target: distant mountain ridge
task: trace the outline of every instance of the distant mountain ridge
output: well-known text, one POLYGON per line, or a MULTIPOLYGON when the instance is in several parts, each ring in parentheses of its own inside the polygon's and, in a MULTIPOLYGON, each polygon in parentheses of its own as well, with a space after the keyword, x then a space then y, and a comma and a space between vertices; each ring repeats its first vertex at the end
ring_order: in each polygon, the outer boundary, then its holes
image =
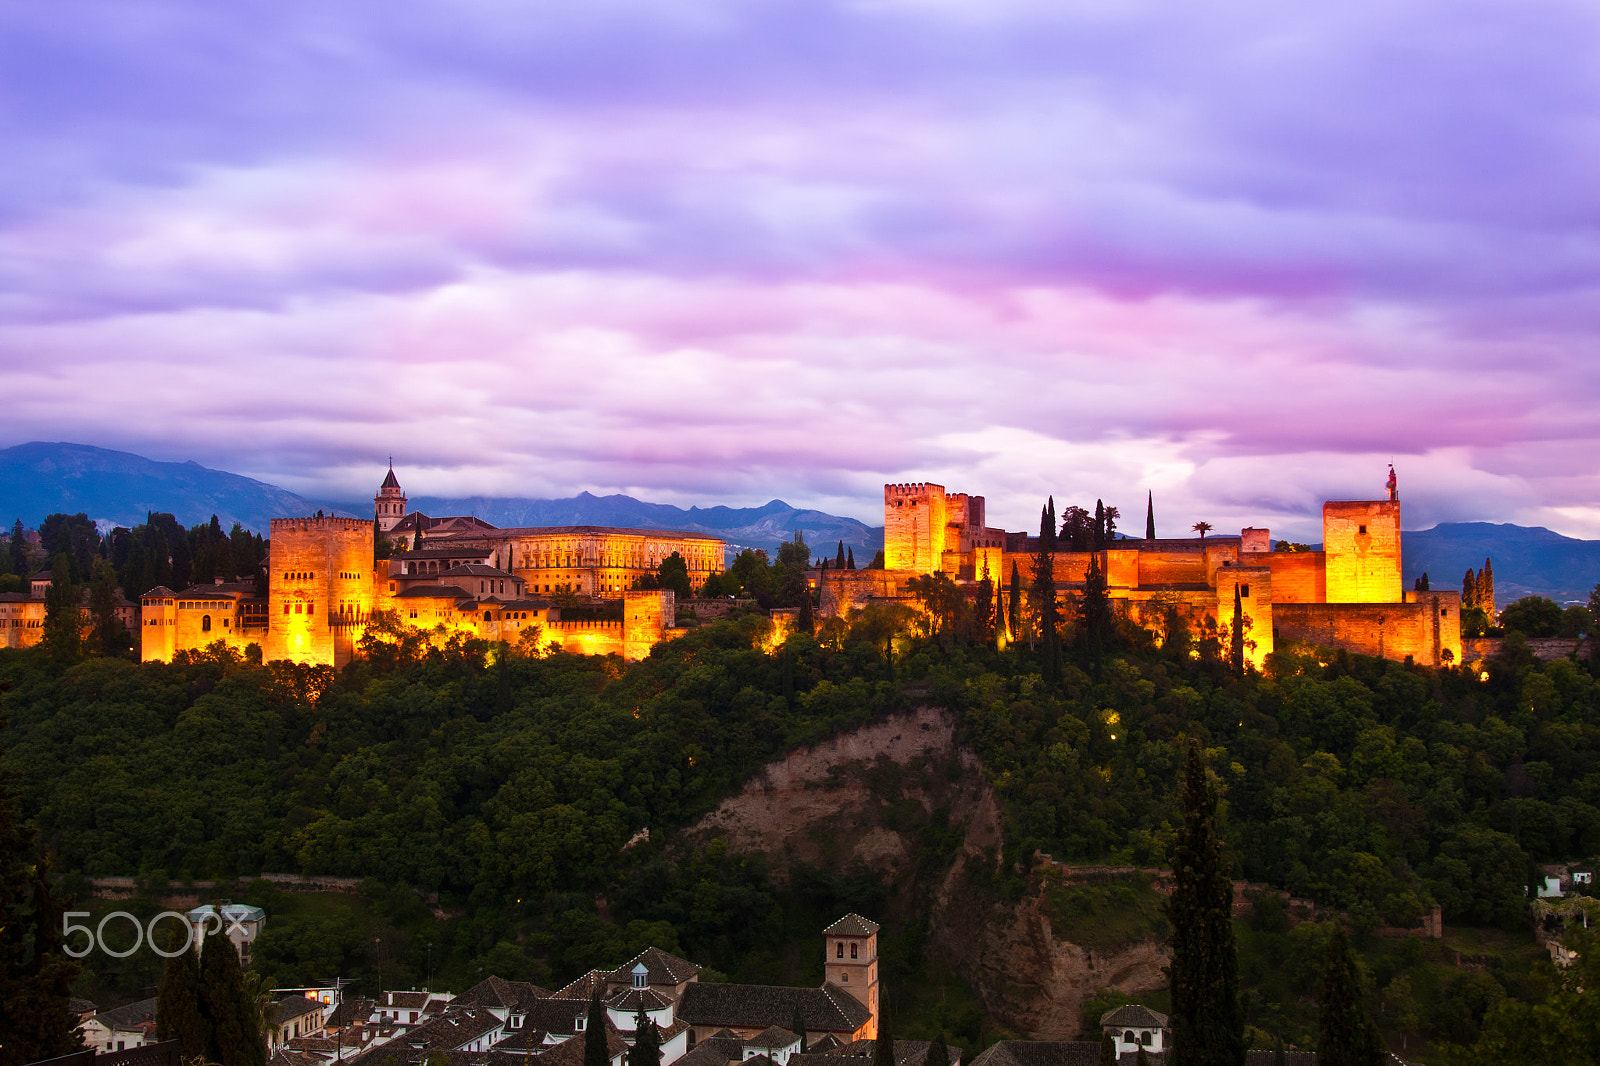
POLYGON ((1437 589, 1460 589, 1466 569, 1482 567, 1486 557, 1492 558, 1498 608, 1528 594, 1546 596, 1558 602, 1586 601, 1600 578, 1600 541, 1574 539, 1541 527, 1473 522, 1469 523, 1444 523, 1425 531, 1405 532, 1402 541, 1404 582, 1408 588, 1424 571, 1429 574, 1430 586, 1437 589))
MULTIPOLYGON (((225 530, 235 522, 266 535, 273 517, 302 516, 321 510, 364 517, 372 515, 371 501, 316 501, 260 481, 193 463, 162 462, 125 452, 72 443, 32 442, 0 450, 0 523, 7 527, 15 518, 34 528, 50 513, 84 513, 94 520, 129 527, 145 521, 148 511, 169 512, 185 526, 207 521, 215 513, 225 530)), ((732 548, 755 547, 773 551, 799 529, 816 554, 833 554, 840 540, 857 555, 857 564, 864 567, 883 543, 883 530, 852 519, 796 507, 776 499, 754 508, 684 508, 641 501, 626 495, 598 496, 585 492, 566 499, 412 497, 408 506, 432 515, 473 514, 501 527, 536 525, 606 525, 706 533, 727 540, 732 548)))

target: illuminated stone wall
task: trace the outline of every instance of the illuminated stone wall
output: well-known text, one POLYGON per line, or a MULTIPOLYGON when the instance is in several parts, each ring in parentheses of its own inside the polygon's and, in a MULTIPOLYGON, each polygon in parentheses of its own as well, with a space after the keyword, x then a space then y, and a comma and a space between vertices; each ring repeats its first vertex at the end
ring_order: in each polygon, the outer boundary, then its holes
POLYGON ((1273 552, 1264 561, 1272 570, 1273 578, 1274 600, 1278 603, 1321 603, 1327 600, 1325 584, 1325 556, 1323 552, 1273 552))
POLYGON ((368 520, 328 517, 273 519, 270 528, 268 628, 264 650, 266 658, 341 666, 348 658, 356 636, 355 623, 370 616, 374 607, 373 556, 373 527, 368 520))
POLYGON ((1399 603, 1402 599, 1400 509, 1398 501, 1333 501, 1323 504, 1323 525, 1327 603, 1399 603))
POLYGON ((1415 594, 1420 600, 1410 603, 1316 604, 1275 604, 1272 613, 1279 647, 1289 640, 1399 660, 1411 655, 1419 665, 1434 666, 1446 663, 1443 652, 1450 651, 1449 662, 1461 662, 1459 592, 1429 592, 1415 594))
POLYGON ((1264 667, 1266 658, 1274 649, 1274 595, 1271 569, 1265 566, 1244 565, 1220 568, 1216 573, 1216 618, 1224 656, 1231 646, 1235 589, 1239 591, 1239 604, 1246 621, 1246 658, 1258 668, 1264 667))
POLYGON ((945 549, 959 546, 946 543, 947 511, 944 487, 928 482, 885 485, 885 570, 911 570, 920 574, 930 574, 941 568, 945 549))

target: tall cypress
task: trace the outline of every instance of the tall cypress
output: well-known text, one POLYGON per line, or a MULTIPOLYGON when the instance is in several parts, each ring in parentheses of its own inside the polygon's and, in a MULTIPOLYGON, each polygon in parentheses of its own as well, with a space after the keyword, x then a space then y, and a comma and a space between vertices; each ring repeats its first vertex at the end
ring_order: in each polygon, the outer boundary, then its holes
POLYGON ((894 1040, 890 1026, 886 1007, 880 999, 878 1023, 872 1062, 873 1066, 896 1066, 894 1047, 894 1040))
POLYGON ((1336 925, 1328 942, 1322 990, 1319 997, 1318 1044, 1318 1066, 1381 1066, 1387 1056, 1379 1034, 1367 1010, 1360 966, 1342 926, 1336 925))
POLYGON ((1172 961, 1168 969, 1172 1009, 1174 1066, 1242 1066, 1245 1060, 1244 1023, 1239 995, 1238 962, 1231 917, 1232 885, 1215 825, 1217 797, 1208 779, 1198 740, 1190 739, 1181 802, 1184 823, 1178 834, 1174 866, 1175 889, 1166 904, 1171 927, 1172 961))
POLYGON ((1486 557, 1484 566, 1479 575, 1479 604, 1487 613, 1492 624, 1494 619, 1495 611, 1495 591, 1491 558, 1486 557))
POLYGON ((835 569, 845 569, 846 565, 846 555, 845 548, 841 538, 838 542, 835 565, 835 569))
POLYGON ((626 1060, 627 1066, 660 1066, 661 1060, 660 1035, 655 1022, 646 1015, 642 999, 635 1017, 635 1036, 634 1043, 627 1053, 626 1060))
POLYGON ((601 1002, 600 991, 598 986, 592 995, 586 1023, 583 1066, 609 1066, 610 1059, 606 1036, 606 1015, 601 1002))
POLYGON ((949 1066, 949 1051, 948 1046, 941 1032, 939 1032, 930 1046, 923 1066, 949 1066))
POLYGON ((1038 553, 1034 560, 1033 592, 1036 608, 1040 642, 1042 678, 1047 685, 1055 685, 1060 679, 1059 610, 1054 573, 1055 535, 1055 517, 1052 497, 1047 508, 1042 511, 1038 553))
POLYGON ((205 938, 200 964, 200 1006, 209 1023, 209 1049, 207 1062, 228 1066, 265 1066, 265 1039, 257 1006, 245 983, 236 948, 225 934, 223 925, 205 938))
POLYGON ((204 1061, 210 1045, 210 1026, 201 1009, 201 976, 195 947, 192 943, 185 951, 166 960, 159 988, 156 1021, 156 1038, 161 1041, 174 1040, 178 1042, 178 1056, 182 1062, 204 1061))
POLYGON ((1117 1042, 1110 1032, 1105 1032, 1102 1038, 1099 1051, 1098 1066, 1118 1066, 1117 1042))
POLYGON ((853 570, 857 569, 853 554, 853 546, 847 549, 846 564, 846 569, 853 571, 853 570))
POLYGON ((1021 584, 1019 568, 1017 563, 1014 559, 1012 573, 1010 579, 1007 613, 1007 625, 1011 639, 1015 640, 1020 631, 1021 615, 1021 584))
POLYGON ((1147 540, 1152 540, 1156 539, 1155 525, 1153 510, 1153 491, 1147 491, 1147 515, 1146 532, 1145 536, 1147 540))
POLYGON ((1100 553, 1091 553, 1082 593, 1078 602, 1079 638, 1090 654, 1092 661, 1098 664, 1111 635, 1112 611, 1104 571, 1100 563, 1100 553))
POLYGON ((59 664, 67 664, 77 660, 82 650, 82 629, 78 598, 78 588, 72 579, 70 558, 65 552, 56 554, 53 560, 51 584, 46 594, 44 629, 42 641, 48 650, 50 658, 59 664))
POLYGON ((1094 519, 1093 542, 1093 550, 1098 551, 1103 550, 1106 545, 1106 518, 1103 500, 1097 498, 1094 519))
POLYGON ((791 1023, 791 1029, 799 1038, 800 1043, 799 1048, 801 1055, 808 1052, 808 1035, 805 1025, 803 1013, 797 1001, 791 1023))
POLYGON ((1241 587, 1235 580, 1233 614, 1230 629, 1230 646, 1229 659, 1232 670, 1238 676, 1243 676, 1245 669, 1244 616, 1242 605, 1241 587))

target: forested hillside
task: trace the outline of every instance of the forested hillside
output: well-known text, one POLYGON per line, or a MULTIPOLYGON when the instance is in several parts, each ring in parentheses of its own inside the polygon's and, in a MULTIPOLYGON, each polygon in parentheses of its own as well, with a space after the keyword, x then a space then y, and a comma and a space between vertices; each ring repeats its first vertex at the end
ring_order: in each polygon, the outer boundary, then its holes
MULTIPOLYGON (((775 885, 759 856, 733 856, 721 843, 676 847, 671 835, 740 786, 764 761, 807 742, 925 701, 952 709, 961 741, 979 756, 1004 809, 1004 851, 968 871, 991 900, 1020 899, 1038 850, 1060 859, 1160 865, 1168 859, 1184 737, 1199 737, 1225 795, 1223 830, 1239 876, 1269 883, 1346 914, 1356 933, 1414 922, 1437 901, 1449 925, 1473 928, 1486 947, 1470 998, 1418 958, 1381 964, 1391 948, 1365 940, 1384 996, 1404 977, 1411 1014, 1383 1015, 1388 1028, 1469 1042, 1483 1012, 1504 995, 1541 999, 1546 986, 1532 963, 1526 890, 1538 862, 1577 860, 1600 852, 1600 689, 1587 662, 1536 663, 1515 637, 1481 675, 1308 651, 1276 655, 1266 676, 1234 674, 1215 645, 1116 628, 1102 650, 1069 647, 1052 685, 1029 650, 917 633, 907 613, 876 611, 769 650, 767 621, 754 616, 703 626, 637 664, 561 654, 532 658, 465 641, 332 670, 200 656, 160 665, 99 658, 64 666, 36 651, 0 654, 5 760, 30 819, 68 875, 139 874, 153 893, 169 881, 275 872, 329 873, 370 879, 344 903, 249 890, 278 916, 260 950, 274 981, 312 980, 332 973, 418 985, 430 971, 459 985, 486 971, 559 982, 650 941, 746 979, 815 978, 811 939, 831 907, 890 909, 890 994, 908 1001, 908 1031, 941 1028, 966 1041, 994 1035, 928 949, 927 915, 915 890, 890 897, 885 870, 803 870, 775 885), (938 1006, 917 999, 916 982, 939 984, 938 1006)), ((1305 1036, 1310 992, 1274 957, 1254 972, 1250 1020, 1265 1031, 1305 1036)), ((137 988, 137 964, 90 960, 103 987, 137 988)), ((932 823, 923 828, 930 868, 954 856, 932 823)), ((1266 915, 1261 936, 1284 935, 1266 915)))

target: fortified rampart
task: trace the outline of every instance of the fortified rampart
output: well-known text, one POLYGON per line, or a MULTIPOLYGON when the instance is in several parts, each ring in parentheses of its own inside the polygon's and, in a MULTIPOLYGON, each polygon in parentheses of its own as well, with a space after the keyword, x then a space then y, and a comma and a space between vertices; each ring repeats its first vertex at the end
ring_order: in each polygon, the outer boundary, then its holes
POLYGON ((375 606, 374 547, 374 522, 360 518, 318 517, 273 519, 270 524, 270 548, 268 566, 268 627, 264 648, 265 658, 342 666, 349 661, 357 635, 353 628, 328 625, 329 615, 370 615, 375 606))

